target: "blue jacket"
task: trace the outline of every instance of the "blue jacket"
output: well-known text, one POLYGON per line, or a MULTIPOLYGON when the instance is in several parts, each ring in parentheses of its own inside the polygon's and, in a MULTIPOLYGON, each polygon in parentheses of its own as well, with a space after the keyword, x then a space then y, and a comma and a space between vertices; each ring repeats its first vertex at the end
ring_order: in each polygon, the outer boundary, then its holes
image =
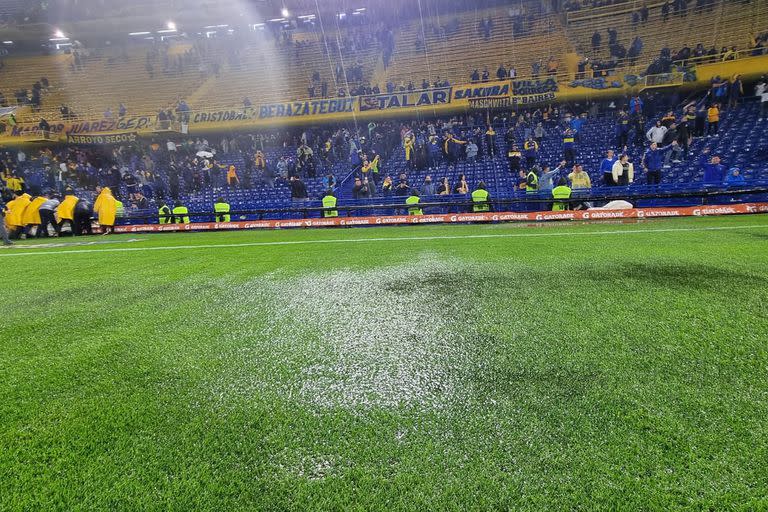
POLYGON ((722 184, 724 179, 726 170, 724 165, 720 164, 705 163, 703 166, 704 175, 703 179, 704 183, 711 184, 722 184))
POLYGON ((732 186, 741 186, 746 185, 746 180, 742 174, 737 176, 731 173, 727 176, 726 181, 727 185, 732 186))
POLYGON ((643 157, 643 161, 645 165, 648 169, 652 171, 661 170, 663 163, 663 153, 671 146, 667 145, 669 146, 659 147, 655 150, 647 149, 643 157))
POLYGON ((612 169, 614 164, 618 159, 615 157, 611 159, 605 158, 603 159, 600 165, 600 170, 599 168, 600 173, 612 173, 612 169))

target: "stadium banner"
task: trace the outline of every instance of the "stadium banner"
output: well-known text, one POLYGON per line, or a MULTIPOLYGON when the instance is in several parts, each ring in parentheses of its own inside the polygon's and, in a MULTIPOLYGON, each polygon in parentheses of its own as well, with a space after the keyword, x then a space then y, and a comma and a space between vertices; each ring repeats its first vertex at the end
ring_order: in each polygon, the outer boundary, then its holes
MULTIPOLYGON (((62 135, 77 134, 120 132, 141 132, 151 130, 155 123, 155 116, 135 116, 116 119, 104 119, 96 121, 68 121, 57 123, 50 123, 50 133, 62 135)), ((11 131, 8 135, 11 137, 22 137, 36 135, 40 132, 38 123, 20 123, 13 127, 11 131)))
POLYGON ((512 80, 512 94, 516 96, 539 95, 549 93, 555 93, 559 91, 558 83, 555 78, 533 80, 512 80))
POLYGON ((342 98, 309 100, 289 102, 273 104, 262 105, 258 107, 258 119, 265 119, 291 117, 306 117, 319 116, 328 114, 347 113, 353 113, 356 98, 352 97, 346 97, 342 98))
POLYGON ((243 110, 218 110, 220 111, 206 112, 195 112, 191 117, 190 121, 193 123, 211 123, 243 120, 253 118, 253 110, 249 111, 243 110))
POLYGON ((473 84, 453 87, 454 94, 453 101, 494 98, 508 98, 512 87, 510 81, 499 81, 497 82, 487 82, 480 84, 473 84))
POLYGON ((448 214, 354 217, 348 217, 222 222, 204 222, 184 224, 160 224, 118 225, 114 227, 115 233, 162 232, 263 229, 363 226, 480 222, 542 222, 547 221, 632 220, 667 217, 681 217, 763 213, 768 213, 768 202, 721 205, 709 205, 689 207, 667 207, 616 209, 597 209, 566 211, 506 212, 454 213, 448 214))
POLYGON ((138 132, 123 132, 121 133, 111 133, 77 134, 67 133, 67 143, 71 144, 86 145, 99 145, 118 144, 133 143, 138 140, 138 132))
POLYGON ((359 96, 359 111, 380 110, 426 107, 451 103, 452 88, 448 87, 434 89, 410 92, 359 96))

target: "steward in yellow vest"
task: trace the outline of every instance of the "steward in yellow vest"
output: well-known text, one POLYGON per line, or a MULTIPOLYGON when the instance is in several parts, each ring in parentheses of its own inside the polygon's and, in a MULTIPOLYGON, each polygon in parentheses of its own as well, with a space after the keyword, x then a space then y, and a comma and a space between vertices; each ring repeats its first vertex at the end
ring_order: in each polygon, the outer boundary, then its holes
POLYGON ((408 215, 423 215, 423 211, 420 207, 416 206, 420 203, 420 198, 416 189, 412 188, 408 197, 405 202, 408 206, 408 215))
POLYGON ((486 212, 490 211, 490 205, 489 201, 490 197, 489 193, 487 192, 485 183, 481 181, 478 185, 476 190, 473 191, 471 195, 473 203, 473 212, 486 212))
POLYGON ((175 206, 172 211, 173 214, 172 219, 174 223, 180 223, 187 224, 190 222, 187 207, 183 206, 181 202, 176 202, 175 206))
POLYGON ((338 217, 338 210, 333 209, 337 204, 337 199, 334 195, 332 190, 328 189, 322 199, 322 207, 327 209, 322 212, 322 216, 325 218, 338 217))
POLYGON ((158 211, 159 224, 168 224, 172 223, 172 212, 170 207, 163 201, 161 201, 159 206, 158 211))
POLYGON ((231 209, 229 204, 225 202, 223 198, 219 197, 214 205, 214 211, 216 214, 216 222, 230 222, 231 218, 229 214, 231 209))
POLYGON ((559 199, 570 199, 572 191, 570 187, 567 185, 567 181, 564 177, 559 179, 558 184, 552 191, 552 195, 555 200, 552 207, 552 211, 563 211, 569 209, 569 203, 564 201, 556 201, 559 199))
POLYGON ((531 169, 526 176, 526 185, 525 187, 526 193, 538 193, 538 177, 535 171, 535 169, 531 169))

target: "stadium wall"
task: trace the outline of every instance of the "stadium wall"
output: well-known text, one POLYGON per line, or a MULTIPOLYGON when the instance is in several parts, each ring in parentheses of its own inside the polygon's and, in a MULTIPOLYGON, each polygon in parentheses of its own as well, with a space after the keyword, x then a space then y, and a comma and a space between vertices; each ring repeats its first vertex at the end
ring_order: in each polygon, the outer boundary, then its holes
MULTIPOLYGON (((189 112, 189 122, 181 130, 191 133, 204 133, 288 126, 411 117, 418 115, 439 115, 465 111, 472 108, 520 108, 540 104, 624 96, 640 90, 642 86, 632 74, 604 79, 585 79, 558 83, 553 79, 496 81, 478 84, 466 84, 423 91, 365 96, 317 99, 258 105, 248 109, 241 107, 224 110, 189 112)), ((51 133, 46 137, 42 136, 36 123, 20 123, 9 128, 0 138, 0 143, 16 145, 39 143, 118 143, 135 136, 152 136, 162 132, 153 114, 115 119, 101 119, 51 122, 51 133)), ((768 72, 768 56, 742 58, 734 61, 701 64, 695 67, 695 79, 684 83, 684 88, 707 87, 714 76, 730 77, 739 73, 747 80, 768 72)))

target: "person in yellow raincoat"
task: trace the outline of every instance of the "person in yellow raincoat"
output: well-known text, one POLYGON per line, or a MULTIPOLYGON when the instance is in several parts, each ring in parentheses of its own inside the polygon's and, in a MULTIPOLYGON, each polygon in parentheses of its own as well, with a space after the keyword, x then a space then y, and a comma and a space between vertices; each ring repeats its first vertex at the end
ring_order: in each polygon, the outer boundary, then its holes
POLYGON ((100 192, 95 201, 93 209, 94 209, 94 213, 98 214, 98 220, 103 229, 103 234, 107 234, 113 231, 116 215, 117 203, 109 187, 104 187, 100 192))
POLYGON ((74 191, 69 187, 65 192, 65 198, 59 205, 56 212, 56 219, 60 227, 63 227, 65 223, 69 223, 69 230, 71 234, 74 223, 74 210, 79 198, 74 195, 74 191))
POLYGON ((411 135, 406 135, 403 143, 405 151, 405 157, 406 165, 409 169, 414 167, 413 162, 413 156, 415 140, 411 135))
POLYGON ((48 198, 44 196, 36 196, 25 209, 22 220, 27 229, 27 235, 31 237, 33 236, 37 236, 39 227, 41 221, 39 209, 42 204, 48 200, 48 198))
POLYGON ((260 170, 264 170, 266 167, 266 160, 264 155, 262 151, 261 150, 257 150, 255 154, 254 160, 254 164, 256 168, 260 170))
POLYGON ((16 198, 6 204, 8 212, 5 218, 5 222, 12 237, 20 235, 24 227, 23 219, 25 210, 29 206, 31 198, 29 194, 16 191, 16 198))
POLYGON ((240 182, 234 165, 230 165, 228 169, 226 178, 227 180, 227 185, 230 187, 234 187, 235 185, 240 186, 240 182))

